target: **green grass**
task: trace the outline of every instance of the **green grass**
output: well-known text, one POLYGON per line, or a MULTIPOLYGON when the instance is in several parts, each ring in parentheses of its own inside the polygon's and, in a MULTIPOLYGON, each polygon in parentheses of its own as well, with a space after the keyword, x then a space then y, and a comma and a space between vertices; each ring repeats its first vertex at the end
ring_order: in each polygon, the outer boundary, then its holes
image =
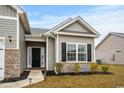
MULTIPOLYGON (((115 74, 103 75, 104 74, 100 75, 102 74, 87 75, 83 75, 69 76, 47 76, 46 80, 26 87, 31 88, 114 88, 118 86, 123 87, 124 87, 124 65, 110 65, 110 69, 109 71, 115 74)), ((101 68, 100 70, 101 66, 101 64, 98 69, 99 69, 100 72, 101 68)))

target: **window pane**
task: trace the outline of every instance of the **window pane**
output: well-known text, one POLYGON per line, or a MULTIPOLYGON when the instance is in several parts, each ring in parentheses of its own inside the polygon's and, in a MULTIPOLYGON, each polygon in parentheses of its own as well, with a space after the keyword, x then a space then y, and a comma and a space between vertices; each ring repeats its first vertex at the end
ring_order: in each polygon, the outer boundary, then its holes
POLYGON ((78 47, 78 52, 86 52, 86 45, 83 45, 79 44, 78 47))
POLYGON ((67 60, 70 61, 76 61, 76 44, 68 44, 67 47, 68 45, 67 50, 67 60))
POLYGON ((86 61, 86 54, 80 53, 78 53, 78 61, 86 61))
POLYGON ((76 53, 68 53, 67 56, 67 60, 70 61, 76 61, 76 53))
POLYGON ((67 51, 70 52, 76 52, 76 44, 68 44, 68 48, 67 51))

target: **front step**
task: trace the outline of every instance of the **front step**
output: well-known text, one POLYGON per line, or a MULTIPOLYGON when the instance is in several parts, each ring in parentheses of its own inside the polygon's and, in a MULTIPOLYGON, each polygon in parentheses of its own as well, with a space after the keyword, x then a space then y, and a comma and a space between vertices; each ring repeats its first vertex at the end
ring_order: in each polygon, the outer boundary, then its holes
POLYGON ((31 82, 34 83, 44 80, 44 77, 41 70, 31 70, 30 75, 29 73, 28 79, 31 79, 31 82))

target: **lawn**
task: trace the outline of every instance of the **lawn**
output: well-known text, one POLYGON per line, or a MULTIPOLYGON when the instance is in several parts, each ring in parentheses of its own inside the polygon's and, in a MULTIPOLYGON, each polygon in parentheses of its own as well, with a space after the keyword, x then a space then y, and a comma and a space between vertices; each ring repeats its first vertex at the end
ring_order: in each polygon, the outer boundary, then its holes
MULTIPOLYGON (((124 65, 110 65, 110 70, 108 70, 114 74, 110 74, 106 75, 102 74, 86 75, 82 75, 68 76, 70 75, 62 76, 48 76, 47 75, 46 80, 43 81, 36 84, 34 84, 26 87, 31 88, 114 88, 118 86, 119 87, 124 87, 124 65)), ((101 64, 98 69, 100 70, 101 64)))

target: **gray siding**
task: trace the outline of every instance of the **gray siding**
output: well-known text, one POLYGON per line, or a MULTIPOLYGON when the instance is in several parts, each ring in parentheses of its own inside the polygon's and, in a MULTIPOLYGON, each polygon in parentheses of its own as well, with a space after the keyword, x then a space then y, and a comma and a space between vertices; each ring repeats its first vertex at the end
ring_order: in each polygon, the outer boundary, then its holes
POLYGON ((16 40, 17 26, 17 21, 15 20, 5 19, 1 19, 0 17, 0 36, 5 36, 6 38, 6 48, 16 48, 16 40), (9 42, 8 37, 10 34, 12 38, 12 42, 9 42))
POLYGON ((9 16, 14 17, 18 16, 15 14, 17 14, 16 10, 15 10, 9 6, 7 5, 0 5, 0 15, 5 16, 9 16))
POLYGON ((66 31, 70 32, 68 31, 73 32, 79 32, 90 33, 85 27, 84 29, 84 25, 83 27, 79 22, 76 22, 72 24, 63 29, 62 31, 66 31))
POLYGON ((21 59, 21 74, 26 68, 26 48, 25 35, 25 31, 22 25, 21 20, 19 23, 19 45, 20 51, 21 55, 20 53, 21 59))
POLYGON ((54 70, 55 62, 55 40, 52 38, 48 38, 48 70, 54 70))
POLYGON ((94 61, 94 38, 88 38, 82 37, 70 36, 66 36, 63 35, 59 36, 59 62, 62 62, 61 53, 62 55, 61 50, 62 49, 61 44, 62 42, 66 42, 79 43, 84 43, 91 44, 92 48, 91 47, 92 51, 91 50, 92 54, 92 61, 94 61))
POLYGON ((103 63, 110 64, 124 64, 124 38, 112 35, 111 35, 97 48, 96 49, 96 59, 101 59, 103 63), (113 53, 115 55, 115 59, 113 62, 113 53), (121 52, 116 52, 119 51, 121 52))

